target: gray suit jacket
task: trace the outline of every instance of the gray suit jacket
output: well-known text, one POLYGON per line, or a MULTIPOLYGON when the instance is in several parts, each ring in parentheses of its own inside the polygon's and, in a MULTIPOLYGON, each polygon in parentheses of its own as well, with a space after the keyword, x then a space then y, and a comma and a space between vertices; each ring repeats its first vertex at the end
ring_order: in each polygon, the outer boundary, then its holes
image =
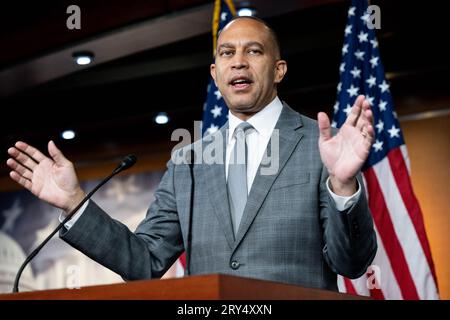
MULTIPOLYGON (((327 171, 321 161, 318 149, 319 130, 316 121, 303 116, 285 105, 276 126, 279 131, 279 171, 272 175, 256 174, 237 235, 233 234, 226 184, 224 164, 195 164, 194 169, 195 186, 192 231, 191 274, 221 273, 276 281, 311 287, 337 290, 336 273, 352 278, 361 276, 373 260, 377 247, 373 223, 363 188, 359 201, 345 212, 338 212, 326 187, 327 171)), ((60 237, 90 257, 119 274, 127 280, 161 277, 183 251, 186 245, 188 233, 191 181, 189 164, 176 165, 170 160, 168 166, 145 218, 134 233, 121 223, 111 218, 92 201, 80 218, 69 231, 63 230, 60 237)), ((203 139, 195 143, 205 148, 215 139, 203 139)), ((214 135, 225 137, 226 125, 214 135)))

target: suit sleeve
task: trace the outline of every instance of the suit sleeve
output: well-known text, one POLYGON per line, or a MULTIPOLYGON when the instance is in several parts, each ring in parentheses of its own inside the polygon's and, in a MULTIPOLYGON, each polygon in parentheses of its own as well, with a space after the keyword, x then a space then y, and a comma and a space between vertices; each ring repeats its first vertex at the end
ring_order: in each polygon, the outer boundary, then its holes
POLYGON ((360 175, 357 177, 361 187, 361 194, 357 202, 343 212, 338 211, 332 198, 328 191, 325 183, 328 177, 327 170, 323 166, 320 184, 320 214, 323 230, 323 237, 324 241, 323 254, 326 261, 332 270, 336 273, 352 279, 362 276, 372 262, 375 256, 377 248, 376 234, 373 225, 373 219, 368 204, 362 179, 360 175))
POLYGON ((94 260, 122 276, 126 280, 135 280, 161 277, 175 261, 184 249, 182 239, 174 192, 174 177, 175 167, 170 160, 166 171, 158 188, 155 192, 155 200, 151 205, 144 220, 139 225, 133 234, 125 225, 118 221, 113 219, 100 208, 95 202, 91 201, 85 211, 74 225, 68 230, 61 231, 60 235, 62 239, 94 260))

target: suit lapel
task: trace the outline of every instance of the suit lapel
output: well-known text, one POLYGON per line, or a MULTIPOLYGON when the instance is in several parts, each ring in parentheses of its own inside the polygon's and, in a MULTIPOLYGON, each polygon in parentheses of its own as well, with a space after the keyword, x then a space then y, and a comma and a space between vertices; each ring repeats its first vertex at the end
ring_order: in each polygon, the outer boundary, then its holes
MULTIPOLYGON (((286 104, 284 104, 282 112, 275 128, 279 130, 279 168, 276 173, 269 175, 261 175, 262 164, 259 166, 257 174, 251 188, 247 202, 234 244, 233 250, 235 250, 244 237, 256 216, 273 183, 276 179, 297 145, 303 136, 297 129, 302 126, 301 118, 298 113, 293 110, 286 104)), ((267 148, 270 152, 275 135, 274 132, 267 148)), ((222 184, 221 188, 225 194, 228 194, 222 184)), ((269 155, 273 157, 277 155, 269 155)), ((228 215, 229 217, 229 208, 228 215)))
POLYGON ((230 248, 232 248, 235 240, 232 226, 229 203, 228 198, 228 194, 226 186, 225 169, 226 146, 227 138, 228 123, 226 123, 214 136, 216 137, 212 141, 203 143, 203 152, 209 144, 214 143, 218 139, 222 139, 222 146, 221 144, 223 158, 222 163, 206 164, 203 165, 204 169, 205 179, 209 189, 209 199, 216 215, 221 225, 230 248))

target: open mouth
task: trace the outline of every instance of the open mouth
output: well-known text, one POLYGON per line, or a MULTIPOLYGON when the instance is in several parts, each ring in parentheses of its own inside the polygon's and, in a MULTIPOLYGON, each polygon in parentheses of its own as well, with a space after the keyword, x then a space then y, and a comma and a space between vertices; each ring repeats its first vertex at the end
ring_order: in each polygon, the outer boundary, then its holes
POLYGON ((234 89, 236 89, 240 90, 248 88, 252 83, 251 79, 248 79, 250 78, 239 76, 241 77, 236 77, 232 79, 229 83, 234 89))

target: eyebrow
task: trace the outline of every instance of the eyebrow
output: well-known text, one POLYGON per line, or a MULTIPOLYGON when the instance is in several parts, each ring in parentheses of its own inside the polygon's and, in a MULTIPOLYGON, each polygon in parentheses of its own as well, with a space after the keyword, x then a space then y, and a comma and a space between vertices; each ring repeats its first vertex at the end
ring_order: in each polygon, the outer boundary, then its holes
MULTIPOLYGON (((253 41, 249 41, 251 42, 247 42, 243 45, 246 47, 257 46, 261 48, 261 49, 264 48, 263 44, 259 43, 261 42, 253 41)), ((224 43, 219 46, 218 49, 219 50, 223 48, 235 48, 235 44, 234 46, 232 43, 226 42, 228 43, 224 43)))

